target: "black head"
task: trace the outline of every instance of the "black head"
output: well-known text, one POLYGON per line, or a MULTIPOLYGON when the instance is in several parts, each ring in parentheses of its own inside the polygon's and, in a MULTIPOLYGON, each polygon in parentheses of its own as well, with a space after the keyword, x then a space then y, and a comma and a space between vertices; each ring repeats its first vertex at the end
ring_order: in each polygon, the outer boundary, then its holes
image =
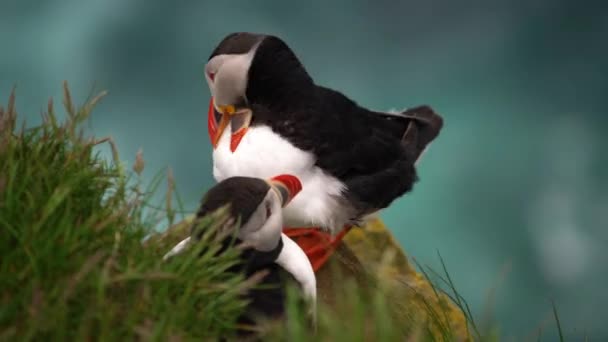
POLYGON ((279 115, 304 106, 312 101, 314 96, 314 83, 294 53, 285 42, 276 36, 243 32, 230 34, 221 41, 211 54, 205 67, 205 76, 212 96, 209 115, 209 133, 215 149, 225 129, 231 126, 231 138, 230 147, 233 153, 250 125, 255 125, 258 120, 267 120, 268 118, 258 118, 253 112, 253 108, 264 108, 265 112, 279 115))
POLYGON ((244 223, 248 222, 258 207, 268 195, 270 189, 270 185, 262 179, 246 177, 233 177, 219 183, 208 191, 202 200, 197 216, 202 217, 207 215, 217 210, 226 205, 230 205, 229 211, 231 217, 244 223))
POLYGON ((223 38, 213 51, 209 57, 208 62, 216 56, 221 55, 239 55, 248 53, 250 51, 266 37, 266 35, 246 32, 236 32, 230 34, 223 38))
POLYGON ((282 214, 281 209, 301 190, 301 184, 295 176, 281 175, 269 180, 251 177, 231 177, 217 184, 207 192, 197 213, 197 217, 202 217, 228 205, 231 218, 236 222, 240 222, 240 227, 237 235, 240 240, 248 242, 253 248, 259 251, 270 251, 277 247, 282 229, 282 214))
POLYGON ((313 82, 296 55, 282 39, 272 35, 245 32, 231 33, 224 38, 212 52, 205 67, 206 78, 216 105, 221 113, 225 106, 234 106, 236 111, 244 107, 250 107, 255 104, 272 105, 288 105, 294 101, 298 101, 312 89, 313 82))

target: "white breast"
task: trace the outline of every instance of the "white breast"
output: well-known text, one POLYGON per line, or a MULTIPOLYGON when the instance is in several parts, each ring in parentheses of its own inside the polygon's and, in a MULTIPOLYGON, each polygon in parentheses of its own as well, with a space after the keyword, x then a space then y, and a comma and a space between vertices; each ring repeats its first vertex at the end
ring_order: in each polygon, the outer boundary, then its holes
POLYGON ((284 225, 292 227, 304 227, 319 226, 335 231, 340 230, 348 218, 345 209, 341 205, 340 197, 344 187, 343 183, 314 165, 315 161, 314 155, 308 152, 300 150, 266 126, 250 127, 238 146, 237 150, 233 153, 229 150, 230 138, 230 127, 227 127, 221 137, 217 147, 213 152, 214 167, 212 171, 217 182, 233 176, 242 176, 257 177, 267 179, 282 174, 290 174, 299 178, 302 184, 302 191, 283 209, 284 225))

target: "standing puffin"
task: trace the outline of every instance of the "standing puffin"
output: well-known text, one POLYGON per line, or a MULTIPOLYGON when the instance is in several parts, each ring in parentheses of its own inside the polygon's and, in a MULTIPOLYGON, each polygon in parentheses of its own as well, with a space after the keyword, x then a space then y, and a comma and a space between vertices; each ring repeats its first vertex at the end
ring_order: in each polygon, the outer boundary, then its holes
MULTIPOLYGON (((244 243, 245 248, 240 255, 242 262, 229 269, 228 272, 240 272, 248 277, 259 271, 266 270, 267 274, 259 284, 264 287, 251 289, 246 295, 250 302, 244 315, 239 318, 239 323, 253 325, 259 318, 274 319, 279 318, 284 314, 285 290, 285 281, 293 281, 300 286, 305 298, 311 302, 313 319, 316 297, 316 279, 312 267, 306 255, 297 244, 283 233, 282 209, 301 189, 301 183, 297 178, 290 175, 281 175, 268 180, 249 177, 230 177, 218 183, 206 193, 196 214, 197 220, 227 206, 231 221, 242 222, 234 240, 231 234, 223 241, 224 248, 228 248, 231 244, 238 245, 244 243)), ((164 256, 166 260, 184 251, 200 238, 203 232, 196 230, 196 220, 192 226, 190 236, 179 243, 164 256)))
POLYGON ((317 227, 334 235, 350 225, 360 224, 364 217, 388 206, 397 198, 412 190, 417 178, 415 163, 426 148, 438 135, 443 125, 443 119, 428 106, 420 106, 398 113, 373 111, 362 107, 342 93, 316 84, 294 53, 282 39, 271 35, 242 32, 227 35, 212 52, 205 66, 205 76, 212 96, 209 107, 208 127, 213 149, 213 175, 218 182, 237 175, 264 178, 283 173, 292 174, 300 179, 304 190, 282 210, 286 226, 295 227, 317 227))

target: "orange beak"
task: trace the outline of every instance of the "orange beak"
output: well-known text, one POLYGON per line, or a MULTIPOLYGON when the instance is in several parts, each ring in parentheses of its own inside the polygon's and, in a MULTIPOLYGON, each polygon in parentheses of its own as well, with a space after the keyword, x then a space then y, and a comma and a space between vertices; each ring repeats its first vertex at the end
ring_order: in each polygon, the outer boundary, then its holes
POLYGON ((282 207, 284 207, 301 191, 302 187, 300 180, 296 177, 292 175, 286 174, 276 176, 269 180, 272 187, 279 195, 281 199, 282 207))
POLYGON ((242 139, 247 131, 252 119, 252 113, 250 109, 246 108, 235 110, 234 106, 229 105, 225 106, 219 106, 216 110, 213 97, 211 97, 208 113, 208 127, 209 135, 213 148, 216 148, 223 133, 230 122, 231 126, 231 133, 230 148, 231 152, 235 152, 242 139))

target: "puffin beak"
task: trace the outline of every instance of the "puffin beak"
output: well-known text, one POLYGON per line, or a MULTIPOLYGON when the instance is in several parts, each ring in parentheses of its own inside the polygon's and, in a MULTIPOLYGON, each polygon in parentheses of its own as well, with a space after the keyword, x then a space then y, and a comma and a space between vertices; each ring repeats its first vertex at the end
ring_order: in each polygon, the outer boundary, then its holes
POLYGON ((271 186, 278 194, 281 200, 282 207, 284 207, 301 191, 302 187, 300 180, 296 177, 292 175, 285 174, 273 177, 269 182, 271 186))
POLYGON ((231 114, 231 137, 230 146, 231 152, 234 152, 237 148, 241 140, 246 133, 250 124, 252 117, 252 111, 247 108, 243 108, 231 114))
POLYGON ((231 135, 230 148, 233 153, 236 150, 241 140, 247 131, 252 118, 252 111, 247 108, 236 110, 233 105, 218 106, 219 111, 215 108, 213 96, 211 98, 208 113, 208 127, 209 135, 213 148, 216 148, 223 133, 230 122, 231 126, 231 135))
MULTIPOLYGON (((217 145, 216 141, 218 140, 217 136, 218 136, 218 122, 222 115, 215 109, 214 103, 214 99, 215 98, 211 97, 208 110, 208 132, 211 143, 214 149, 215 149, 217 145)), ((220 131, 219 136, 222 136, 220 131)))

